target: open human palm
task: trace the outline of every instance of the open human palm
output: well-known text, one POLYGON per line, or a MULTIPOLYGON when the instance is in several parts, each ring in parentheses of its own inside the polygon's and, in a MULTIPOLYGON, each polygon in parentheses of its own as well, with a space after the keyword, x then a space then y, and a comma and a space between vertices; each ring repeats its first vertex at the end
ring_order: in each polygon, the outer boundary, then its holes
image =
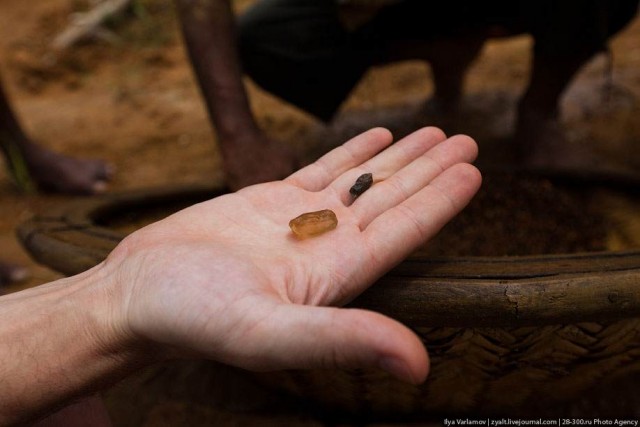
POLYGON ((164 345, 172 355, 198 355, 245 368, 260 370, 284 368, 335 367, 380 367, 409 382, 421 382, 429 371, 426 351, 415 334, 398 322, 371 311, 335 308, 350 301, 432 236, 468 203, 480 185, 480 173, 470 164, 478 154, 474 140, 465 136, 446 137, 436 128, 425 128, 388 147, 393 137, 385 129, 374 129, 358 136, 285 180, 256 185, 191 207, 131 235, 112 253, 106 264, 118 265, 118 280, 127 296, 121 315, 128 331, 133 335, 164 345), (300 214, 331 208, 338 218, 338 228, 314 237, 299 240, 289 229, 288 222, 300 214), (372 173, 376 183, 356 200, 349 193, 349 188, 362 173, 372 173))

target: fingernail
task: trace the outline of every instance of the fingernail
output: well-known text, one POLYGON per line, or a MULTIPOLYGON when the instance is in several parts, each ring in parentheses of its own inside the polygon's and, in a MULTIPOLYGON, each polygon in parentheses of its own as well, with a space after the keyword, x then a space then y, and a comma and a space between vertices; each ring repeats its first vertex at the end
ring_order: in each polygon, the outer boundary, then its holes
POLYGON ((416 382, 413 376, 411 371, 405 362, 399 359, 391 357, 385 357, 380 360, 378 365, 381 369, 402 380, 407 382, 414 383, 416 382))

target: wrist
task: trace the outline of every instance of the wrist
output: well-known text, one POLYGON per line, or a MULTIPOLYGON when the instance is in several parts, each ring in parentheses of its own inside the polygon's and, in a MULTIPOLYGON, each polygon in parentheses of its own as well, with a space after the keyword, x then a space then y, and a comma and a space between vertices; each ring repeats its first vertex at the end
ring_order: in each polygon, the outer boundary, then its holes
POLYGON ((111 279, 102 265, 82 274, 0 298, 0 339, 8 345, 0 347, 0 364, 3 368, 3 392, 0 398, 0 424, 26 421, 46 413, 69 402, 102 389, 118 381, 128 374, 154 361, 149 356, 151 352, 128 332, 117 310, 118 296, 110 284, 111 279))
POLYGON ((160 353, 156 351, 154 344, 132 332, 129 326, 126 313, 127 307, 127 297, 124 284, 118 283, 118 274, 104 262, 90 270, 69 280, 74 280, 77 287, 76 299, 83 305, 84 309, 81 313, 82 319, 89 326, 87 330, 87 339, 97 352, 103 355, 119 359, 123 366, 138 366, 161 360, 160 353))
POLYGON ((230 162, 234 163, 241 159, 245 158, 257 152, 262 152, 267 145, 269 141, 258 127, 245 127, 244 129, 233 132, 218 133, 218 146, 225 162, 230 162))
POLYGON ((223 145, 227 143, 232 144, 258 140, 262 133, 261 129, 258 127, 253 118, 237 120, 233 118, 226 118, 223 120, 216 121, 216 131, 219 141, 223 145))

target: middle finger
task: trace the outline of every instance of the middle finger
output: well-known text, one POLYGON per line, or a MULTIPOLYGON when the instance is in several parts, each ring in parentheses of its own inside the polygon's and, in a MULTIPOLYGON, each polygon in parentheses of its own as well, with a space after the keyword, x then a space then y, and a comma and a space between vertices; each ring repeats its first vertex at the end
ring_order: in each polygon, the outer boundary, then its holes
POLYGON ((349 192, 349 190, 359 176, 366 173, 373 173, 374 182, 377 180, 389 177, 438 144, 446 139, 446 135, 439 129, 434 127, 428 127, 419 130, 405 137, 374 157, 362 164, 345 172, 333 181, 327 188, 337 194, 340 199, 345 206, 351 205, 353 199, 349 192))

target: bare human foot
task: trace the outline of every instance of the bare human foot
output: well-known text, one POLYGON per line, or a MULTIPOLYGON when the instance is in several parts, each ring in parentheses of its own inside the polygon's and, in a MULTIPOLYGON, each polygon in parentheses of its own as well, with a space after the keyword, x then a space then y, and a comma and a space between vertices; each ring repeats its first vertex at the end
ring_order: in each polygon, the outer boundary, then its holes
POLYGON ((0 148, 6 159, 10 171, 18 186, 25 190, 33 190, 37 188, 49 191, 73 194, 91 194, 104 192, 108 181, 113 172, 112 168, 104 162, 99 160, 82 160, 58 153, 43 147, 31 141, 24 131, 12 109, 0 83, 0 148))
POLYGON ((6 285, 12 283, 16 283, 27 279, 29 275, 28 271, 23 267, 13 264, 8 263, 0 260, 0 286, 6 285))
POLYGON ((584 174, 598 166, 599 158, 582 144, 576 144, 568 139, 561 123, 554 117, 550 117, 529 113, 521 116, 514 138, 517 145, 517 156, 521 167, 526 170, 530 170, 584 174))
POLYGON ((20 149, 29 176, 39 189, 47 191, 70 194, 94 194, 106 191, 108 182, 113 174, 114 168, 102 160, 88 159, 80 159, 58 153, 29 141, 21 145, 20 149))
POLYGON ((601 155, 582 141, 573 141, 568 138, 562 125, 555 117, 546 116, 529 113, 520 116, 514 139, 517 145, 518 159, 518 168, 530 172, 553 176, 601 181, 624 182, 637 180, 638 173, 627 166, 601 155))

